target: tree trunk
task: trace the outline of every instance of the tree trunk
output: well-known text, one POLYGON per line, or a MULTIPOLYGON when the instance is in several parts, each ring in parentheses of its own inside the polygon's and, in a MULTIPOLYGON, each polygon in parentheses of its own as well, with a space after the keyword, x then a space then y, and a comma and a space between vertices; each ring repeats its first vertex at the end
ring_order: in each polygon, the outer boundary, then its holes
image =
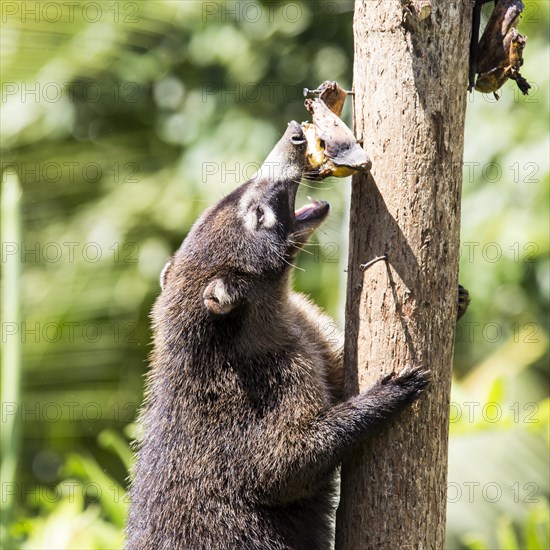
POLYGON ((447 452, 451 370, 457 307, 460 205, 469 44, 472 10, 472 0, 433 2, 414 0, 406 6, 399 0, 357 0, 355 17, 354 112, 356 133, 373 160, 372 175, 353 177, 350 222, 350 245, 346 312, 345 391, 348 396, 368 388, 385 374, 403 369, 406 365, 422 365, 432 370, 433 380, 430 390, 414 407, 400 415, 387 429, 372 438, 342 466, 341 500, 337 515, 336 548, 354 550, 440 549, 444 547, 447 481, 447 452), (380 261, 363 272, 358 266, 386 253, 388 262, 380 261))

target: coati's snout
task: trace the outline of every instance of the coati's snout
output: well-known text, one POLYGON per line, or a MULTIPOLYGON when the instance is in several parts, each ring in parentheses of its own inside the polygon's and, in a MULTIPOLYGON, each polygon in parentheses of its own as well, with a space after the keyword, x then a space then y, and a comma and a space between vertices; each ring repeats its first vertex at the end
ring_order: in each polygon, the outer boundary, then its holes
POLYGON ((269 154, 257 173, 252 177, 252 182, 260 185, 265 184, 268 189, 270 185, 277 185, 280 183, 296 183, 296 188, 300 181, 304 170, 306 161, 305 154, 307 143, 306 138, 300 125, 295 121, 290 121, 288 125, 287 129, 283 135, 269 154))
POLYGON ((285 274, 291 268, 293 259, 313 232, 329 214, 329 204, 323 201, 314 201, 296 209, 296 195, 306 163, 305 153, 307 144, 302 128, 293 120, 258 171, 252 178, 204 212, 190 232, 181 247, 163 273, 161 280, 165 288, 174 280, 181 300, 185 294, 190 297, 189 308, 198 305, 197 297, 209 312, 218 316, 234 311, 237 305, 254 302, 259 303, 268 293, 276 291, 286 279, 285 274), (194 285, 186 285, 185 281, 196 281, 202 289, 199 296, 194 285))
MULTIPOLYGON (((300 246, 305 243, 313 232, 324 220, 327 216, 329 211, 329 204, 324 201, 314 201, 297 209, 295 205, 297 190, 305 168, 306 160, 305 154, 307 145, 307 141, 302 128, 296 121, 291 121, 285 133, 266 159, 259 171, 251 180, 252 189, 243 196, 243 201, 246 205, 249 195, 256 195, 252 203, 256 205, 256 221, 260 220, 265 227, 278 226, 282 237, 288 240, 291 256, 295 255, 300 246)), ((250 228, 254 226, 254 219, 251 215, 246 221, 246 225, 250 228)))

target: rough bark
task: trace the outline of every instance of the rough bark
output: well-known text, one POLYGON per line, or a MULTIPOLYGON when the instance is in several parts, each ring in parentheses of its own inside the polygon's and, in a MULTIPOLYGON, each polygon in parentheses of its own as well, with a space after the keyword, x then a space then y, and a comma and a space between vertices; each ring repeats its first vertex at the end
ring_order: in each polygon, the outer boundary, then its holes
POLYGON ((373 160, 372 176, 354 176, 351 203, 347 302, 346 306, 345 391, 349 396, 367 388, 387 372, 398 371, 410 364, 427 366, 434 374, 429 393, 343 463, 341 501, 337 515, 336 548, 354 550, 440 549, 444 548, 447 480, 447 454, 451 369, 456 319, 460 208, 464 126, 472 4, 471 0, 432 2, 430 15, 422 21, 408 3, 397 0, 357 0, 355 16, 354 112, 356 132, 373 160), (382 254, 388 254, 388 262, 379 261, 363 273, 358 266, 382 254))

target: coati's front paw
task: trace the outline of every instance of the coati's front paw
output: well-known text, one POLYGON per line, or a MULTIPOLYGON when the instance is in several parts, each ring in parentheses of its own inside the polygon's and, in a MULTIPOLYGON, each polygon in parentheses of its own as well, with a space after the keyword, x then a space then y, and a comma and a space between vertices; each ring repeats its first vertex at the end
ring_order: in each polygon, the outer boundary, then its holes
MULTIPOLYGON (((430 371, 424 368, 412 367, 407 367, 400 372, 392 374, 383 378, 369 390, 351 399, 354 419, 358 408, 361 412, 360 418, 365 435, 372 433, 397 413, 405 408, 415 400, 419 398, 429 385, 431 377, 430 371)), ((345 402, 340 405, 345 408, 349 402, 345 402)))
POLYGON ((463 316, 467 309, 470 303, 470 298, 468 290, 461 285, 458 285, 458 298, 457 321, 463 316))
POLYGON ((430 383, 431 379, 431 371, 420 367, 407 367, 399 373, 393 373, 385 377, 381 382, 382 385, 395 387, 399 392, 404 400, 410 401, 415 400, 426 390, 430 383))

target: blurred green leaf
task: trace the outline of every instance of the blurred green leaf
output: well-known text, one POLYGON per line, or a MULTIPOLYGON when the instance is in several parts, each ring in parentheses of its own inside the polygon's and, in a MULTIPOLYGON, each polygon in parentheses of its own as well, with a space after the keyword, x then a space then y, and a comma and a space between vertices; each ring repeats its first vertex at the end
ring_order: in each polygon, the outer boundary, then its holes
MULTIPOLYGON (((122 529, 126 517, 128 504, 125 490, 101 469, 98 465, 96 461, 89 457, 85 457, 81 455, 73 454, 69 455, 65 466, 66 474, 70 476, 75 476, 87 482, 91 485, 90 490, 92 494, 92 498, 99 500, 103 511, 110 520, 118 527, 122 529)), ((84 488, 88 487, 85 483, 84 488)))

